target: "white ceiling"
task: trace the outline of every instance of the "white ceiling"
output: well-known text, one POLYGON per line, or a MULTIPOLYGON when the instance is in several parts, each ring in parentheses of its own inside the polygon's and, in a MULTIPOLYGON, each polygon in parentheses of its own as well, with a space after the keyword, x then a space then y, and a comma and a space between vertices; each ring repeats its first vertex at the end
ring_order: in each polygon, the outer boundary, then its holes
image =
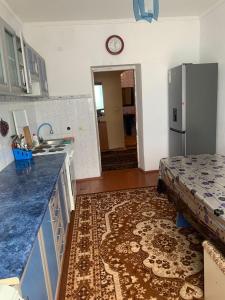
MULTIPOLYGON (((26 22, 35 21, 54 21, 77 20, 92 20, 115 19, 124 19, 133 17, 133 13, 132 6, 133 0, 5 0, 22 21, 26 22)), ((160 17, 198 16, 199 16, 219 1, 217 0, 160 0, 160 17)))

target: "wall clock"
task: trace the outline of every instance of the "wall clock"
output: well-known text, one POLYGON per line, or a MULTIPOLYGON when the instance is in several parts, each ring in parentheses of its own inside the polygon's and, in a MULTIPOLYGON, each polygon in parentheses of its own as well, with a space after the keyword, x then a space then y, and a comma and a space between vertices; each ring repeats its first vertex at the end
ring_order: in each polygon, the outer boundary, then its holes
POLYGON ((106 48, 109 53, 113 55, 117 55, 121 53, 124 49, 124 42, 122 38, 120 36, 116 35, 111 35, 106 41, 106 48))

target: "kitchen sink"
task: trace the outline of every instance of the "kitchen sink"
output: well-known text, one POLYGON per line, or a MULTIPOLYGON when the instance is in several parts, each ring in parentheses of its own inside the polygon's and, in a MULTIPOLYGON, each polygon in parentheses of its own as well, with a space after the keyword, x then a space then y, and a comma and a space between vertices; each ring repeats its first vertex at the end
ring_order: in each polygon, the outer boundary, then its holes
POLYGON ((53 139, 49 140, 44 140, 43 143, 45 145, 57 146, 65 144, 64 143, 64 139, 53 139))

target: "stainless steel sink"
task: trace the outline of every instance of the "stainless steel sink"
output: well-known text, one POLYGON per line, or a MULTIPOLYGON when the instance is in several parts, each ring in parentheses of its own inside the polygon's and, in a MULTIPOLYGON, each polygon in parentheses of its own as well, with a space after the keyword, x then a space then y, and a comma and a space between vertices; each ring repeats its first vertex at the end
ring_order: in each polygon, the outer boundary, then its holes
POLYGON ((44 140, 43 143, 44 144, 55 146, 62 145, 64 144, 64 139, 53 139, 49 140, 44 140))

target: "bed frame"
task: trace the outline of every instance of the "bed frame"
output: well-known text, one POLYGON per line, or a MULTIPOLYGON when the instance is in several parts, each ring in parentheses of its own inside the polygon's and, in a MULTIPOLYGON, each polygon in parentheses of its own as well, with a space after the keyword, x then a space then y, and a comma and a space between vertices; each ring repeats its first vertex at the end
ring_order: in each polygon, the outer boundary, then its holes
POLYGON ((162 180, 164 179, 159 179, 158 182, 157 189, 158 193, 162 193, 167 194, 168 198, 169 201, 174 203, 178 211, 182 213, 187 220, 200 234, 203 238, 213 243, 222 254, 225 255, 225 245, 209 227, 204 223, 197 219, 193 212, 191 210, 178 194, 175 189, 173 190, 162 180))

